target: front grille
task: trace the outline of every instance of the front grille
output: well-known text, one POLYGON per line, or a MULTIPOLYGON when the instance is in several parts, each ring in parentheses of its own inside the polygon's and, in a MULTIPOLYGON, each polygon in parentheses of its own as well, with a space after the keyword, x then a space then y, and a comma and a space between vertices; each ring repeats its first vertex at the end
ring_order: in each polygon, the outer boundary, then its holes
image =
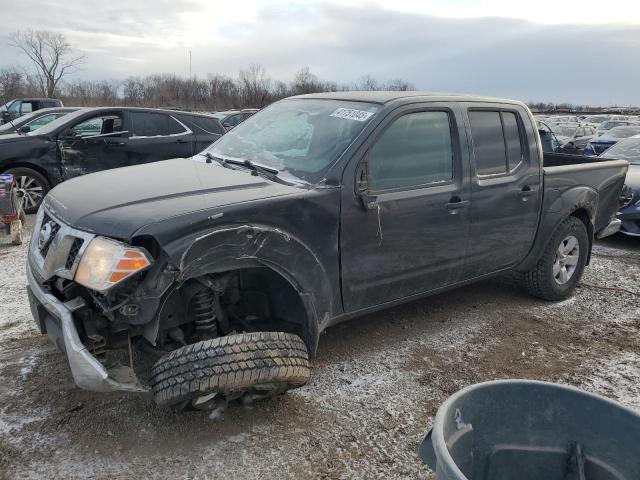
POLYGON ((70 271, 74 264, 78 254, 84 242, 81 238, 75 238, 70 250, 64 267, 70 271))
POLYGON ((95 234, 76 229, 59 220, 43 207, 38 214, 29 251, 29 260, 34 268, 45 281, 54 277, 58 277, 70 280, 74 278, 78 258, 82 255, 84 249, 95 236, 95 234))
POLYGON ((43 257, 46 257, 50 247, 55 237, 60 229, 60 225, 47 214, 45 212, 43 219, 40 230, 35 234, 40 235, 44 235, 43 230, 45 225, 49 225, 50 231, 48 240, 40 246, 40 251, 43 257))

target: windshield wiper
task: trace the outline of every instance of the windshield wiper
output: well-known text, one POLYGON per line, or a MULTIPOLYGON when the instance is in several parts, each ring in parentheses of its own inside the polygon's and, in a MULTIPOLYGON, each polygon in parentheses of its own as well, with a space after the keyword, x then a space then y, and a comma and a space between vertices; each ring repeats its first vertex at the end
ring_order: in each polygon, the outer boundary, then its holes
POLYGON ((202 155, 204 155, 206 159, 206 163, 212 163, 210 162, 215 161, 217 162, 224 167, 229 168, 230 168, 227 164, 227 160, 223 158, 217 157, 208 152, 206 152, 202 155))
POLYGON ((266 166, 259 164, 247 159, 244 160, 231 158, 218 157, 208 152, 203 153, 208 163, 215 161, 226 168, 233 168, 232 165, 243 167, 251 171, 251 175, 261 175, 273 181, 287 185, 295 185, 296 183, 284 179, 279 176, 279 170, 273 167, 266 166))
POLYGON ((258 173, 264 173, 272 176, 274 175, 278 175, 279 171, 273 167, 269 167, 254 163, 250 160, 244 160, 234 159, 219 157, 213 155, 209 152, 205 152, 204 155, 207 160, 207 163, 211 163, 211 161, 216 161, 223 166, 229 168, 229 165, 236 165, 245 167, 250 170, 255 171, 258 173))
POLYGON ((271 176, 276 176, 279 174, 279 170, 275 168, 257 164, 248 159, 244 160, 232 159, 225 159, 225 162, 231 164, 236 165, 243 166, 255 172, 260 173, 267 174, 271 176))

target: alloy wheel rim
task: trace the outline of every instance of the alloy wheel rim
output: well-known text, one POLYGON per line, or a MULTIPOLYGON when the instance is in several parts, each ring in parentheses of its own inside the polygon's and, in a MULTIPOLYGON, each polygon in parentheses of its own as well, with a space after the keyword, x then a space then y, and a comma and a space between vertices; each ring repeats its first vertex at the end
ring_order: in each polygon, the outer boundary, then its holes
POLYGON ((34 208, 39 205, 43 197, 43 187, 35 178, 25 175, 16 177, 16 191, 18 198, 22 199, 23 204, 23 208, 34 208))
POLYGON ((574 235, 569 235, 561 241, 556 252, 553 265, 553 272, 554 280, 560 285, 566 284, 574 275, 579 261, 580 249, 578 240, 574 235))

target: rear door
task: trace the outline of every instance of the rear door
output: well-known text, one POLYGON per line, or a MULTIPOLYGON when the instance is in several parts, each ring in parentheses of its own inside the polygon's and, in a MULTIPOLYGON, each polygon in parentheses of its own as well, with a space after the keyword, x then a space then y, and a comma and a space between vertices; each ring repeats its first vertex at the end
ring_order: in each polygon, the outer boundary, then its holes
POLYGON ((464 136, 464 128, 449 104, 427 104, 401 107, 390 114, 375 131, 359 161, 356 179, 343 179, 340 242, 344 308, 351 312, 418 294, 457 282, 461 274, 467 247, 469 212, 468 158, 464 158, 460 146, 460 130, 464 136))
POLYGON ((471 205, 470 216, 470 243, 463 277, 469 279, 513 266, 523 259, 532 245, 537 227, 541 205, 541 169, 535 134, 526 110, 518 105, 497 106, 490 104, 467 104, 469 139, 469 147, 472 153, 471 205))
POLYGON ((128 156, 128 164, 133 165, 175 158, 188 158, 193 154, 194 146, 194 137, 193 132, 190 128, 170 114, 163 112, 135 111, 127 111, 127 121, 129 136, 125 149, 128 156))

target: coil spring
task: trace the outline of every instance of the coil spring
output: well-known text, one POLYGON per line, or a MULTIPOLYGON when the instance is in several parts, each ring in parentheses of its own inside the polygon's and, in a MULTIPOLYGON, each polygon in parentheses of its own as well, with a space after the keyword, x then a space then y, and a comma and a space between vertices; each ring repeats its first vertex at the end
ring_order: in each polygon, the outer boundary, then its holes
POLYGON ((208 288, 202 288, 192 297, 192 310, 195 317, 195 328, 197 332, 209 331, 215 328, 215 322, 216 318, 215 311, 215 294, 208 288))

